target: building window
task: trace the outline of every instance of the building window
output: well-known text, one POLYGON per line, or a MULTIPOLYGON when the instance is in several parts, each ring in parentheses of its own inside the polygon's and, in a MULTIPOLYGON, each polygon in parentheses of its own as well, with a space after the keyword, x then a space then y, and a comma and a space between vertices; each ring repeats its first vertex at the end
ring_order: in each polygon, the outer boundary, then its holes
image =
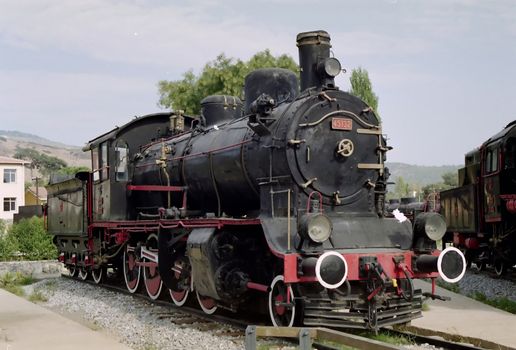
POLYGON ((15 183, 16 181, 16 169, 4 169, 4 173, 3 182, 6 183, 15 183))
POLYGON ((4 198, 4 210, 5 212, 14 211, 16 210, 16 198, 12 197, 8 197, 4 198))

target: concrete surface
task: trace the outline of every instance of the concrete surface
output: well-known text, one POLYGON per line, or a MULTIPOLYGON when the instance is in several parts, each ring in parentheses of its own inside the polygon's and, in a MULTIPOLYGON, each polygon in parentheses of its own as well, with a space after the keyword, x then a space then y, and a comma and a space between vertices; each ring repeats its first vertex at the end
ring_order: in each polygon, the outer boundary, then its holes
POLYGON ((117 350, 130 350, 130 348, 118 342, 102 332, 93 330, 85 326, 70 320, 4 290, 0 289, 0 350, 67 350, 71 349, 78 350, 104 349, 117 350))
MULTIPOLYGON (((461 295, 453 293, 437 286, 436 294, 451 297, 451 301, 444 301, 428 299, 425 303, 429 305, 429 310, 423 312, 423 317, 412 321, 411 323, 414 327, 433 330, 439 332, 459 335, 464 338, 480 339, 505 346, 509 348, 516 348, 516 315, 503 311, 461 295)), ((423 281, 415 281, 415 288, 420 288, 425 292, 431 292, 431 284, 423 281)))

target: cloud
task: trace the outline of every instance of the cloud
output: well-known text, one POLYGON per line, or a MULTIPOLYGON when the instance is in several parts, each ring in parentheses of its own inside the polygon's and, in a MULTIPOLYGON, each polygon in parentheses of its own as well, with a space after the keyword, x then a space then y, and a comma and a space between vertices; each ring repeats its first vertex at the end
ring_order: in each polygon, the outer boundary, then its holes
POLYGON ((237 15, 216 21, 206 10, 213 6, 208 2, 204 2, 182 6, 170 4, 155 6, 146 6, 140 2, 85 0, 64 1, 50 0, 33 1, 19 0, 20 1, 3 3, 0 15, 0 31, 3 40, 19 46, 36 48, 49 47, 65 51, 80 53, 96 59, 113 62, 138 63, 164 65, 178 64, 182 66, 200 66, 206 62, 207 58, 213 58, 223 50, 229 55, 241 56, 269 46, 277 46, 288 38, 283 34, 274 33, 270 30, 258 31, 237 15))

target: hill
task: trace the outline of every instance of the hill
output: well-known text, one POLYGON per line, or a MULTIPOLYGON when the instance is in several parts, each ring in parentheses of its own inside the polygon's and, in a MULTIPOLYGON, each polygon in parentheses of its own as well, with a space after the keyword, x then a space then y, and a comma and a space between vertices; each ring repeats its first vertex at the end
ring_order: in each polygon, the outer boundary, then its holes
POLYGON ((17 131, 10 131, 0 130, 0 155, 8 157, 13 157, 16 152, 17 148, 25 148, 34 149, 41 153, 46 154, 50 156, 54 156, 63 160, 70 166, 90 166, 90 157, 89 153, 83 152, 81 148, 76 146, 65 145, 61 143, 56 142, 34 135, 17 131))
POLYGON ((456 173, 458 168, 459 168, 463 165, 423 166, 392 162, 391 163, 387 162, 386 165, 388 167, 391 174, 390 181, 395 181, 397 177, 402 177, 407 183, 416 184, 422 186, 434 183, 442 182, 442 175, 448 172, 452 172, 456 173))

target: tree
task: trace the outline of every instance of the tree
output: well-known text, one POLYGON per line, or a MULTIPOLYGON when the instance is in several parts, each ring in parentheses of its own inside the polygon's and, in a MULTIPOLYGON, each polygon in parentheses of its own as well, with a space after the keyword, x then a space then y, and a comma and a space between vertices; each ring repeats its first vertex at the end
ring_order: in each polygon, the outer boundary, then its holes
POLYGON ((458 185, 458 179, 457 172, 451 171, 443 174, 442 175, 442 179, 444 184, 450 187, 457 187, 458 185))
POLYGON ((66 162, 59 158, 41 153, 34 149, 30 148, 23 148, 17 147, 14 158, 20 159, 27 160, 31 162, 30 167, 39 169, 42 174, 47 175, 54 172, 58 171, 62 168, 67 166, 66 162))
POLYGON ((219 55, 215 60, 210 62, 205 65, 201 73, 197 77, 191 70, 183 74, 183 79, 175 81, 169 81, 163 80, 158 82, 158 88, 160 96, 159 105, 176 110, 184 110, 186 114, 199 114, 200 110, 200 101, 205 97, 210 95, 221 94, 242 97, 245 76, 252 71, 259 68, 275 67, 289 69, 297 73, 299 68, 293 58, 287 55, 283 55, 276 57, 271 54, 269 50, 265 50, 257 53, 246 62, 239 59, 228 58, 223 54, 219 55))
POLYGON ((458 177, 456 172, 451 171, 441 175, 442 179, 442 182, 435 183, 424 186, 422 190, 426 196, 431 193, 434 192, 438 192, 450 189, 458 186, 458 177))
POLYGON ((400 198, 402 197, 406 197, 408 196, 410 191, 410 187, 409 183, 405 182, 405 180, 400 176, 396 178, 395 192, 400 198))
POLYGON ((348 93, 360 98, 373 109, 378 117, 378 97, 373 91, 372 86, 367 70, 360 67, 352 70, 350 78, 351 88, 348 93))
POLYGON ((62 168, 56 173, 60 174, 69 175, 74 175, 79 172, 89 172, 90 170, 90 168, 89 167, 81 166, 67 166, 62 168))

